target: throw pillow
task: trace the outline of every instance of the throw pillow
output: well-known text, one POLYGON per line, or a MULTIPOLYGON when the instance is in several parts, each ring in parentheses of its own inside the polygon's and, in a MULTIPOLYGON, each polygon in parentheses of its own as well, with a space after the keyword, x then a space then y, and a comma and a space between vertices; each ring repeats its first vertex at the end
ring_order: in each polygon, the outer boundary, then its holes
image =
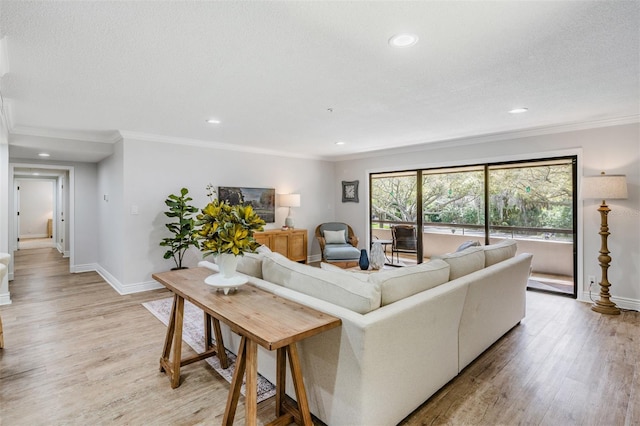
POLYGON ((512 239, 507 239, 500 242, 500 243, 484 246, 485 258, 485 267, 495 264, 515 256, 517 249, 517 242, 512 239))
POLYGON ((449 279, 452 280, 484 268, 485 260, 485 253, 482 247, 470 247, 460 252, 445 254, 446 255, 433 256, 433 258, 442 259, 450 265, 450 274, 449 279))
POLYGON ((448 263, 442 260, 432 260, 428 262, 413 266, 385 270, 369 275, 369 283, 376 284, 381 288, 381 305, 383 306, 435 287, 448 281, 450 272, 450 267, 448 263))
POLYGON ((470 240, 461 244, 456 250, 456 252, 459 252, 464 250, 470 247, 480 246, 480 244, 478 241, 470 240))
POLYGON ((345 234, 345 230, 333 231, 328 230, 324 230, 323 233, 325 240, 326 244, 342 244, 346 243, 345 234))

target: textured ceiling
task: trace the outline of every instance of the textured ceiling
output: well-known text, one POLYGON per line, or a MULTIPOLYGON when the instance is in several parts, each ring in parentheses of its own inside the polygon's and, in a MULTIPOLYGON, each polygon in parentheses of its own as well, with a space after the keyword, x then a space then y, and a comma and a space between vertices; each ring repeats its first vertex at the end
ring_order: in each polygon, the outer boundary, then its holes
POLYGON ((59 148, 59 155, 84 152, 68 139, 81 139, 100 144, 99 153, 120 133, 179 142, 197 143, 326 158, 423 143, 526 129, 613 120, 637 120, 640 114, 640 3, 633 1, 586 1, 366 2, 231 2, 97 2, 1 1, 0 30, 6 41, 10 67, 0 85, 9 122, 12 155, 30 156, 44 143, 59 148), (392 49, 386 41, 397 32, 413 32, 421 38, 417 45, 403 49, 392 49), (514 115, 506 112, 516 106, 528 106, 529 113, 514 115), (204 122, 212 116, 222 121, 216 126, 204 122))

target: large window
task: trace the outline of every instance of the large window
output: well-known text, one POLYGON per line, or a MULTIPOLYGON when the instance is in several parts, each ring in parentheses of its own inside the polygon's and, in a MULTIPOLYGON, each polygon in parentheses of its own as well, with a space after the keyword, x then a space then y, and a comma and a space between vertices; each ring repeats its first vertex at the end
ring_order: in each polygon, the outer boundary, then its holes
POLYGON ((417 252, 404 255, 404 261, 418 263, 435 255, 454 251, 463 243, 472 239, 486 245, 507 238, 517 239, 519 251, 534 252, 534 269, 538 279, 530 281, 534 288, 577 296, 575 279, 576 261, 575 239, 576 217, 575 199, 576 157, 562 158, 519 162, 370 174, 371 239, 391 240, 391 228, 396 225, 413 225, 419 230, 417 252))

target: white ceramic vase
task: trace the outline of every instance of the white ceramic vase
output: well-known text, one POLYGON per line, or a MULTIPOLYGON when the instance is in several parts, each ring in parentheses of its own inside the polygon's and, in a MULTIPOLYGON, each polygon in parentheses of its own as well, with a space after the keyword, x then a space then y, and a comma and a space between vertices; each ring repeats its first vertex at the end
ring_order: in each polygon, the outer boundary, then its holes
POLYGON ((235 276, 238 262, 238 257, 233 254, 224 253, 226 254, 219 254, 217 257, 216 262, 219 267, 220 273, 225 279, 231 278, 235 276))
POLYGON ((372 247, 370 254, 370 264, 373 269, 377 270, 383 268, 385 261, 385 257, 384 252, 382 248, 382 243, 374 241, 372 247))

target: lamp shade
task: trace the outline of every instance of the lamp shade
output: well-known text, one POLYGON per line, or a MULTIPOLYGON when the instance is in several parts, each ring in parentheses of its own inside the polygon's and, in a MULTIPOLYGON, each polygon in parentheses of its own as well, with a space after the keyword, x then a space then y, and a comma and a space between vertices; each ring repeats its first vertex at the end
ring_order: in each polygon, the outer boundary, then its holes
POLYGON ((619 199, 624 199, 628 198, 626 179, 625 175, 605 175, 604 171, 600 176, 595 176, 584 177, 582 181, 581 196, 582 199, 598 199, 602 200, 619 199))
POLYGON ((280 197, 280 205, 284 207, 300 207, 300 194, 281 194, 280 197))

